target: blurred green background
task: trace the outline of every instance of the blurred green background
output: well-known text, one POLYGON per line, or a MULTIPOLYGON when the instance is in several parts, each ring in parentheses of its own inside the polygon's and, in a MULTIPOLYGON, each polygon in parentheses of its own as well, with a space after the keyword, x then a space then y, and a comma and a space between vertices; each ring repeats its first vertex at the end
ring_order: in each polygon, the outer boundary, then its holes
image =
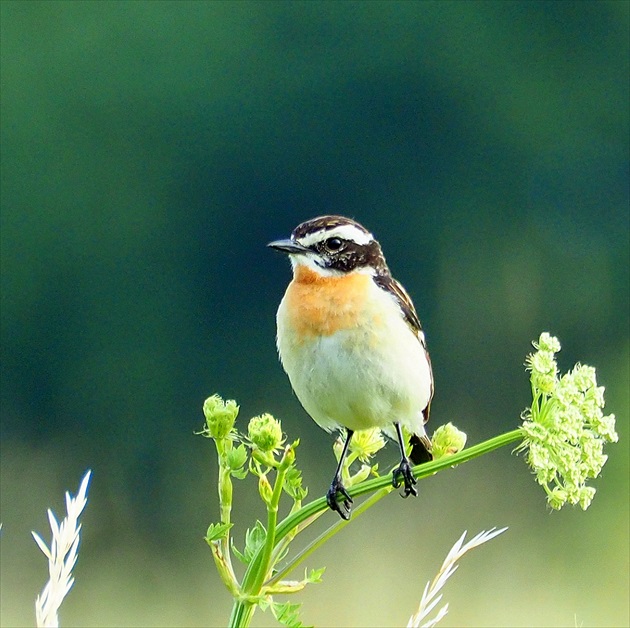
MULTIPOLYGON (((290 438, 300 438, 299 458, 312 497, 323 495, 335 469, 330 436, 318 429, 301 409, 276 358, 274 315, 291 272, 285 259, 264 248, 267 241, 286 236, 297 223, 321 213, 342 213, 363 222, 382 243, 391 268, 413 296, 427 333, 437 382, 431 426, 453 420, 474 443, 516 426, 530 392, 522 361, 541 330, 550 330, 564 343, 559 362, 564 371, 579 360, 594 365, 607 391, 607 410, 617 414, 620 443, 613 445, 591 509, 550 513, 522 458, 503 450, 422 482, 418 500, 403 500, 393 494, 308 561, 308 567, 328 566, 323 582, 304 593, 304 622, 324 626, 403 626, 453 543, 462 532, 509 525, 509 532, 466 557, 444 592, 451 609, 442 626, 628 626, 628 385, 629 377, 628 2, 1 2, 1 314, 1 624, 7 626, 33 624, 33 601, 47 578, 46 562, 29 535, 33 528, 48 538, 46 507, 62 514, 64 489, 74 493, 86 468, 94 469, 75 585, 61 612, 62 626, 225 625, 231 605, 202 538, 208 524, 218 518, 213 444, 192 434, 202 426, 201 402, 214 391, 240 401, 242 421, 265 410, 276 414, 290 438)), ((236 539, 262 514, 254 483, 237 484, 236 539)), ((394 463, 397 450, 390 445, 379 457, 381 468, 394 463)), ((256 626, 274 625, 272 617, 260 614, 256 626)))

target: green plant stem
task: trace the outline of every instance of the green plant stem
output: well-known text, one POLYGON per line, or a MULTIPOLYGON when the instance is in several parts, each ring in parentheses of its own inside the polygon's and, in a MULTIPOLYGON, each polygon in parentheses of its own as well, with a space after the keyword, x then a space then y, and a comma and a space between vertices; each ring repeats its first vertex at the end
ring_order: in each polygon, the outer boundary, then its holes
POLYGON ((249 625, 252 617, 256 608, 255 602, 249 600, 239 599, 234 603, 228 626, 231 628, 243 628, 249 625))
MULTIPOLYGON (((490 452, 504 446, 522 439, 522 433, 520 429, 515 429, 463 450, 455 455, 442 457, 438 460, 418 465, 413 468, 414 474, 418 480, 438 472, 446 468, 453 467, 490 452)), ((321 497, 304 506, 299 510, 285 518, 278 526, 276 533, 276 541, 280 540, 292 529, 314 514, 327 508, 326 497, 321 497)), ((365 481, 348 489, 349 494, 354 497, 369 493, 391 485, 391 475, 386 475, 365 481)))
POLYGON ((276 534, 278 508, 283 486, 286 469, 280 469, 278 471, 271 500, 267 508, 268 512, 267 521, 267 532, 264 544, 262 550, 262 554, 252 583, 247 582, 247 577, 245 578, 243 588, 246 593, 250 594, 258 594, 262 586, 270 567, 270 559, 276 543, 275 532, 276 534))
MULTIPOLYGON (((255 596, 253 582, 262 586, 269 567, 266 563, 270 559, 274 544, 279 542, 300 524, 327 508, 326 498, 322 497, 311 502, 288 516, 273 529, 273 540, 270 536, 271 527, 268 528, 266 542, 258 551, 251 561, 244 577, 242 590, 255 596)), ((515 429, 463 450, 455 455, 443 457, 437 460, 413 467, 413 472, 418 480, 438 472, 446 468, 453 467, 504 446, 522 439, 521 429, 515 429)), ((354 516, 364 511, 391 491, 391 475, 387 475, 367 480, 348 489, 350 496, 355 497, 368 493, 379 491, 355 509, 354 516)), ((246 628, 249 624, 257 603, 248 598, 235 599, 229 624, 230 628, 246 628)), ((350 522, 338 521, 297 556, 292 562, 291 569, 308 556, 318 547, 346 526, 350 522)), ((285 568, 282 573, 286 574, 289 570, 285 568)), ((277 518, 277 503, 275 515, 277 518)))
POLYGON ((270 570, 272 553, 276 544, 277 515, 279 503, 282 493, 286 469, 281 466, 278 470, 271 499, 267 505, 267 527, 265 541, 262 547, 253 559, 244 577, 242 587, 243 597, 235 601, 230 619, 229 627, 235 628, 248 625, 255 610, 257 602, 252 599, 259 595, 266 577, 270 570))
MULTIPOLYGON (((285 551, 297 534, 308 527, 324 514, 324 512, 319 512, 292 530, 280 541, 276 545, 272 557, 273 565, 276 565, 279 556, 285 551)), ((278 580, 274 576, 273 581, 278 580)), ((299 507, 294 510, 297 511, 299 507)))
MULTIPOLYGON (((217 450, 219 465, 218 492, 219 496, 221 522, 225 524, 231 524, 232 493, 233 489, 231 479, 230 470, 225 463, 226 452, 225 451, 225 442, 217 440, 215 442, 217 450)), ((227 569, 232 583, 231 589, 238 586, 238 582, 232 565, 230 547, 230 532, 228 527, 226 534, 220 541, 221 558, 227 569)))
MULTIPOLYGON (((270 585, 275 584, 287 575, 317 549, 349 524, 350 520, 339 519, 319 536, 310 543, 288 562, 283 569, 265 584, 270 585)), ((473 456, 464 457, 460 463, 514 441, 521 438, 519 429, 508 433, 464 451, 459 453, 473 452, 473 456), (476 451, 484 446, 481 454, 476 451), (492 442, 492 448, 484 447, 492 442), (510 436, 509 440, 502 438, 510 436)), ((376 492, 353 510, 352 520, 359 516, 381 499, 394 490, 391 484, 391 478, 389 474, 385 476, 388 480, 388 484, 376 492)), ((441 460, 448 460, 448 466, 456 466, 455 456, 450 456, 441 460)), ((419 469, 424 469, 427 465, 423 465, 414 469, 419 479, 424 476, 420 474, 419 469)), ((354 495, 354 491, 349 489, 350 493, 354 495)))
MULTIPOLYGON (((339 518, 336 522, 310 543, 288 562, 283 569, 276 574, 268 581, 265 584, 270 586, 280 581, 317 549, 349 524, 351 520, 344 520, 339 518)), ((392 486, 388 486, 376 492, 370 497, 361 503, 353 512, 352 519, 355 519, 362 514, 378 501, 394 490, 392 486)))

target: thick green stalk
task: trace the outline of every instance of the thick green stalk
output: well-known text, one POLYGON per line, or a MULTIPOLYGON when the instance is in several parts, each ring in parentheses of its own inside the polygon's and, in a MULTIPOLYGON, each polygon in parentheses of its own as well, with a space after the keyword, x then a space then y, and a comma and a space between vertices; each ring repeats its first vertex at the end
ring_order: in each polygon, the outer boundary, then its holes
MULTIPOLYGON (((277 573, 265 584, 272 585, 280 581, 317 549, 349 524, 351 520, 346 520, 339 518, 337 521, 304 548, 292 559, 285 566, 282 570, 277 573)), ((370 497, 361 503, 352 513, 352 520, 357 518, 378 501, 387 495, 394 489, 391 485, 376 492, 370 497)))
POLYGON ((256 603, 246 600, 238 600, 235 600, 229 622, 228 626, 231 628, 244 628, 249 626, 252 617, 256 608, 256 603))
POLYGON ((257 604, 252 599, 259 595, 267 575, 270 571, 272 553, 276 543, 277 516, 279 503, 282 493, 286 468, 279 466, 272 495, 267 505, 267 528, 265 542, 257 554, 252 560, 244 577, 242 586, 243 598, 235 600, 229 624, 230 628, 238 628, 249 625, 257 604))
MULTIPOLYGON (((413 472, 418 480, 438 472, 446 468, 452 467, 485 454, 506 445, 523 439, 521 429, 515 429, 463 450, 455 455, 442 457, 438 460, 422 464, 414 467, 413 472)), ((299 510, 285 518, 278 526, 276 533, 276 541, 280 540, 295 527, 314 514, 327 508, 326 497, 321 497, 304 506, 299 510)), ((373 492, 391 485, 391 474, 364 481, 348 489, 349 494, 354 497, 373 492)))
MULTIPOLYGON (((448 461, 448 465, 441 465, 438 471, 446 466, 452 466, 488 452, 521 438, 520 430, 515 430, 489 440, 474 447, 464 450, 455 456, 450 456, 434 463, 437 464, 444 461, 448 461)), ((351 522, 340 519, 303 549, 279 572, 270 580, 268 584, 276 583, 287 575, 317 549, 351 522)), ((390 476, 386 474, 387 485, 376 492, 371 497, 360 504, 353 512, 353 520, 393 490, 390 476)), ((425 464, 414 469, 419 479, 437 470, 427 469, 429 465, 425 464), (421 474, 420 470, 426 469, 426 473, 421 474)), ((351 495, 361 494, 350 489, 351 495)), ((277 538, 281 538, 280 529, 277 538)), ((366 485, 367 481, 360 485, 366 485)))
MULTIPOLYGON (((326 498, 322 497, 306 505, 288 516, 276 527, 274 518, 273 540, 269 537, 272 527, 268 528, 266 542, 252 559, 244 577, 242 590, 251 595, 256 595, 261 590, 252 586, 254 583, 261 586, 268 571, 268 562, 274 545, 280 541, 298 526, 310 517, 327 508, 326 498)), ((414 467, 413 472, 418 480, 485 454, 504 446, 522 439, 521 429, 515 429, 463 450, 459 453, 414 467)), ((348 491, 352 497, 379 491, 381 491, 356 508, 355 517, 391 491, 391 474, 365 481, 352 487, 348 491)), ((246 628, 250 622, 257 603, 247 598, 235 600, 229 624, 230 628, 246 628)), ((296 557, 293 562, 293 568, 329 538, 345 527, 348 522, 339 521, 296 557)), ((277 518, 277 503, 275 514, 277 518)), ((289 571, 283 570, 283 575, 289 571)))
POLYGON ((243 590, 248 594, 253 595, 257 595, 260 591, 268 573, 271 567, 270 562, 271 556, 276 543, 276 533, 278 508, 283 486, 286 469, 279 468, 272 497, 268 506, 267 529, 267 533, 264 544, 262 548, 262 555, 258 562, 258 568, 255 572, 255 576, 253 582, 249 583, 246 575, 244 582, 243 590))
MULTIPOLYGON (((219 497, 221 522, 229 525, 231 522, 232 499, 233 489, 230 470, 225 462, 226 453, 225 448, 226 441, 222 440, 216 440, 215 443, 217 449, 219 464, 218 493, 219 497)), ((220 543, 222 558, 228 571, 230 580, 232 581, 232 587, 238 584, 231 561, 230 544, 230 532, 229 528, 220 543)))

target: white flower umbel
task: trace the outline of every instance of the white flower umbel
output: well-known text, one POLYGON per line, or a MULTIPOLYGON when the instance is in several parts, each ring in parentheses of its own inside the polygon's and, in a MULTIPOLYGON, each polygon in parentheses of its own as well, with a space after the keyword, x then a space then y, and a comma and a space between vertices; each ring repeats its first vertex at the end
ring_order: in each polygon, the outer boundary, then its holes
POLYGON ((597 385, 595 368, 577 363, 572 370, 559 378, 555 355, 561 348, 558 339, 545 332, 533 346, 537 351, 527 357, 526 365, 530 373, 533 401, 532 406, 523 413, 522 431, 524 439, 516 451, 527 451, 526 459, 536 476, 536 480, 545 490, 549 505, 555 509, 560 509, 565 503, 578 504, 585 510, 589 507, 595 493, 595 488, 586 484, 587 480, 598 477, 607 459, 603 451, 605 442, 618 442, 614 414, 604 415, 604 387, 597 385))
POLYGON ((52 533, 52 541, 49 549, 37 533, 32 532, 34 539, 41 550, 48 558, 49 566, 49 580, 35 602, 37 627, 55 628, 59 626, 58 611, 63 600, 73 585, 72 569, 77 561, 81 525, 78 520, 87 502, 87 490, 91 473, 89 469, 81 483, 76 497, 72 498, 67 491, 65 495, 67 515, 59 525, 52 510, 48 509, 48 517, 52 533))
POLYGON ((463 544, 467 531, 464 532, 451 549, 434 579, 426 584, 417 612, 410 617, 407 628, 433 628, 448 613, 448 603, 443 606, 434 617, 421 624, 424 619, 429 615, 442 599, 442 594, 438 594, 452 574, 458 569, 457 561, 468 551, 494 538, 509 528, 505 527, 500 529, 493 528, 488 531, 482 531, 464 545, 463 544))

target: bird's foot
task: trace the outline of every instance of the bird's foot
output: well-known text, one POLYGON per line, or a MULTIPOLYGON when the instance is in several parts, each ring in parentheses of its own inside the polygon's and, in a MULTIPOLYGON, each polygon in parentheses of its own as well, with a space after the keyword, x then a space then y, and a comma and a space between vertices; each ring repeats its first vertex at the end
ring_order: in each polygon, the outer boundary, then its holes
POLYGON ((417 481, 412 472, 409 461, 406 457, 401 460, 400 464, 393 472, 393 479, 392 483, 395 488, 400 487, 402 481, 404 484, 404 493, 400 496, 407 498, 410 494, 417 497, 418 493, 414 485, 418 482, 417 481))
POLYGON ((346 489, 339 478, 335 477, 326 495, 326 500, 328 505, 331 509, 339 514, 342 519, 349 520, 353 501, 346 489), (340 503, 338 500, 338 493, 344 498, 340 503))

